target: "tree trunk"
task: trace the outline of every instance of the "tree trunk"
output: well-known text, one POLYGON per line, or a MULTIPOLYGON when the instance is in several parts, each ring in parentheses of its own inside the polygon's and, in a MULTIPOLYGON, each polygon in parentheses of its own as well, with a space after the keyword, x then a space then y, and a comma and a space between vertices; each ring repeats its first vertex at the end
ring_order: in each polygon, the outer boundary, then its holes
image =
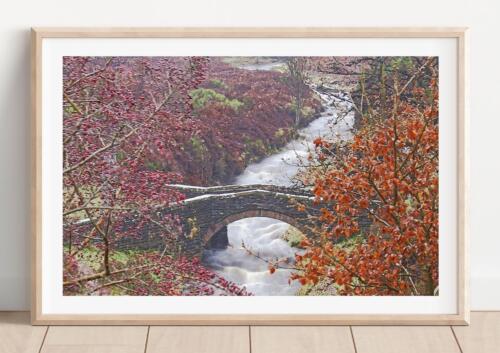
POLYGON ((301 118, 302 104, 302 97, 300 85, 297 88, 296 105, 295 124, 296 127, 298 127, 300 123, 301 118))

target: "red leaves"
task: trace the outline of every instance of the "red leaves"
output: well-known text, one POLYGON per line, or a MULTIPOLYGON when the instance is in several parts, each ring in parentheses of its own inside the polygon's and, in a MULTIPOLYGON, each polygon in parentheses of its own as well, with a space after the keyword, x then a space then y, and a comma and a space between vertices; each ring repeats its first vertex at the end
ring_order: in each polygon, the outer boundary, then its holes
MULTIPOLYGON (((158 295, 167 296, 197 296, 212 295, 245 296, 250 295, 245 288, 228 281, 207 269, 196 259, 174 258, 168 256, 162 256, 156 252, 143 252, 128 256, 127 263, 113 264, 123 269, 114 271, 108 278, 99 278, 81 282, 79 286, 73 285, 65 285, 64 290, 66 295, 78 295, 83 290, 99 294, 109 294, 109 287, 105 286, 99 289, 101 282, 119 282, 121 289, 126 295, 145 296, 154 296, 158 295)), ((65 271, 65 273, 73 274, 65 271)))
POLYGON ((313 144, 317 147, 318 147, 322 146, 323 142, 322 138, 320 137, 318 137, 313 140, 313 144))
POLYGON ((276 270, 276 268, 274 266, 270 265, 269 266, 269 270, 270 274, 274 274, 276 270))
MULTIPOLYGON (((190 90, 196 87, 204 77, 206 58, 138 57, 104 58, 100 57, 65 57, 63 65, 64 104, 63 117, 64 161, 64 229, 65 242, 74 242, 74 249, 65 251, 65 276, 77 277, 82 275, 77 254, 87 251, 92 244, 96 244, 105 267, 113 266, 110 253, 119 239, 125 237, 133 237, 148 223, 154 222, 161 231, 166 244, 174 244, 179 231, 177 221, 171 217, 158 215, 156 211, 159 206, 182 199, 183 195, 165 186, 182 180, 178 174, 165 171, 164 166, 154 162, 159 155, 165 160, 175 145, 175 135, 177 131, 188 131, 192 128, 190 104, 186 98, 190 90)), ((200 266, 187 271, 185 263, 172 263, 172 271, 186 271, 203 278, 214 277, 200 266)), ((119 272, 119 283, 137 283, 131 279, 140 274, 119 272)), ((152 261, 166 260, 145 254, 135 260, 153 265, 152 261)), ((145 295, 150 289, 142 286, 128 289, 138 295, 145 295)), ((141 273, 142 280, 155 288, 153 278, 141 273)), ((165 295, 179 293, 178 282, 172 290, 164 287, 165 295)), ((230 289, 231 284, 220 282, 216 285, 230 289)), ((170 253, 177 251, 175 245, 168 249, 170 253)), ((93 282, 106 283, 105 277, 93 282)), ((165 273, 166 279, 172 275, 165 273)))

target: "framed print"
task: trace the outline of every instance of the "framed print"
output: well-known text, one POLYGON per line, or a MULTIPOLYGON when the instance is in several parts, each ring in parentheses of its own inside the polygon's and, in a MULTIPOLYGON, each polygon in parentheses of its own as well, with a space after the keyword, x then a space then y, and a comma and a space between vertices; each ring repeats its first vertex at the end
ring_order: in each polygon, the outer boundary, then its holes
POLYGON ((209 28, 73 29, 33 29, 33 287, 32 318, 33 324, 148 324, 199 325, 466 324, 468 320, 467 239, 467 125, 466 29, 456 28, 209 28))

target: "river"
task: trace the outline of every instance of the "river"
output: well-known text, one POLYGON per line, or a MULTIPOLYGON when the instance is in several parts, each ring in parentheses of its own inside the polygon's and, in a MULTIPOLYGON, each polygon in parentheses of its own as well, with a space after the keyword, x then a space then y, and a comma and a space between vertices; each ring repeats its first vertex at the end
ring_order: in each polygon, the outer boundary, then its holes
MULTIPOLYGON (((255 295, 295 295, 301 286, 295 281, 289 284, 290 269, 278 269, 271 275, 268 269, 268 263, 249 254, 242 247, 242 243, 264 259, 289 258, 293 264, 294 255, 300 250, 289 245, 282 237, 289 228, 289 224, 271 218, 259 217, 239 220, 228 225, 229 248, 221 250, 205 250, 203 258, 204 263, 210 268, 228 280, 245 287, 247 291, 255 295)), ((339 112, 347 108, 347 103, 328 94, 328 90, 322 90, 322 93, 316 92, 321 96, 324 112, 307 126, 299 131, 299 138, 288 143, 281 151, 247 167, 236 179, 235 183, 239 185, 254 184, 290 185, 292 179, 297 173, 301 165, 307 164, 307 156, 314 147, 313 140, 320 135, 329 139, 350 139, 355 116, 351 113, 339 120, 339 112)), ((261 66, 253 65, 246 69, 257 70, 267 70, 274 69, 277 65, 266 64, 261 66)))

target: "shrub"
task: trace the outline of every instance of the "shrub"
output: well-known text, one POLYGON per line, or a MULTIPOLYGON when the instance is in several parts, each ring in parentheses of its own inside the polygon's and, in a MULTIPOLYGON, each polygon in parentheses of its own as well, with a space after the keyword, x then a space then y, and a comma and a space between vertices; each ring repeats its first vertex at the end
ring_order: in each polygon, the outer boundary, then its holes
POLYGON ((240 101, 236 99, 230 99, 226 97, 226 96, 211 89, 202 88, 198 88, 191 91, 190 94, 192 101, 193 108, 197 111, 202 109, 210 103, 218 103, 228 107, 237 112, 244 104, 240 101))

